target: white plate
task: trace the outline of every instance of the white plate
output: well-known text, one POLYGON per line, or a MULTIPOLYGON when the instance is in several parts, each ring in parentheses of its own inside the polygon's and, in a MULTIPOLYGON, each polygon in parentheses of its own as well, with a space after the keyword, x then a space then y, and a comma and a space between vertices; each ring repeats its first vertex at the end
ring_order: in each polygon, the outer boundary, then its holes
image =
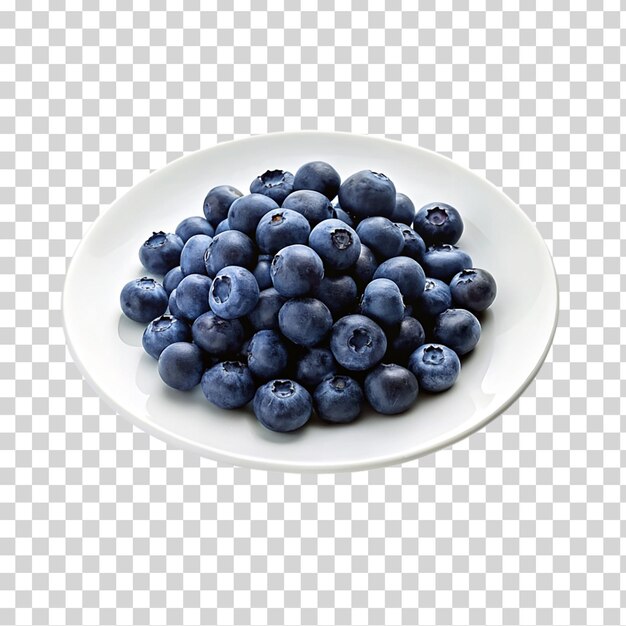
POLYGON ((499 190, 473 173, 435 153, 383 139, 345 134, 303 132, 265 135, 224 144, 180 158, 134 187, 100 216, 77 249, 67 274, 62 304, 68 347, 83 375, 109 405, 143 429, 175 445, 221 461, 254 467, 290 471, 349 471, 399 463, 433 452, 471 434, 504 411, 530 383, 548 352, 556 326, 558 294, 555 271, 545 243, 527 216, 499 190), (125 282, 145 274, 138 260, 138 248, 154 229, 172 231, 183 217, 202 213, 203 198, 211 186, 229 183, 246 192, 250 181, 265 169, 280 168, 294 172, 303 162, 320 159, 332 163, 343 177, 365 168, 386 173, 399 190, 409 195, 417 207, 432 201, 448 202, 460 210, 466 227, 459 245, 470 253, 476 266, 492 271, 498 285, 498 298, 482 320, 483 334, 477 349, 464 360, 460 377, 453 390, 435 397, 422 396, 408 413, 390 418, 369 412, 352 425, 324 425, 316 418, 296 433, 278 434, 261 427, 249 409, 233 412, 218 410, 205 400, 199 388, 189 394, 167 389, 158 376, 156 364, 141 348, 142 327, 121 316, 118 295, 125 282))

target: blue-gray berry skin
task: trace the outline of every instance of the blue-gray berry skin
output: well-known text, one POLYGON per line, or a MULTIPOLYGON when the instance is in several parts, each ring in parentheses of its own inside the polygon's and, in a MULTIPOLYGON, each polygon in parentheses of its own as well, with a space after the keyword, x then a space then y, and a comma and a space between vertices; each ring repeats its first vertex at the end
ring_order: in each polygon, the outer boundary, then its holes
POLYGON ((176 342, 166 347, 159 356, 157 369, 161 378, 168 386, 181 391, 189 391, 199 384, 203 374, 205 357, 201 349, 196 344, 185 342, 176 342))
POLYGON ((332 328, 330 347, 337 362, 347 370, 356 371, 365 371, 377 364, 383 357, 387 349, 387 338, 381 327, 368 317, 356 314, 346 316, 337 321, 332 328))
POLYGON ((204 217, 198 216, 192 216, 182 220, 175 229, 175 233, 180 237, 182 241, 186 243, 194 235, 202 234, 211 237, 214 235, 214 228, 204 217))
POLYGON ((404 238, 400 229, 395 223, 384 217, 370 217, 360 222, 356 229, 356 232, 360 239, 361 243, 366 245, 376 256, 378 259, 383 260, 398 256, 404 247, 404 238))
POLYGON ((294 297, 303 296, 311 292, 318 287, 324 276, 324 267, 322 261, 317 253, 306 245, 296 244, 282 249, 274 257, 271 267, 271 275, 274 288, 282 295, 286 297, 294 297))
POLYGON ((452 306, 452 299, 449 286, 443 281, 433 278, 428 277, 425 282, 424 289, 414 301, 413 305, 415 314, 421 319, 427 320, 435 317, 452 306))
POLYGON ((492 304, 496 297, 497 289, 495 280, 491 273, 485 270, 477 268, 464 269, 453 277, 450 283, 450 289, 453 301, 456 307, 463 308, 475 313, 479 313, 485 310, 492 304))
POLYGON ((397 192, 396 195, 396 203, 393 212, 389 218, 391 221, 408 225, 412 225, 415 215, 415 206, 409 197, 402 193, 397 192))
POLYGON ((120 305, 123 313, 129 318, 134 321, 142 323, 147 323, 163 314, 167 308, 168 304, 168 296, 165 288, 152 278, 144 277, 128 282, 123 288, 120 295, 120 305))
POLYGON ((242 407, 249 403, 254 397, 256 386, 249 368, 244 363, 237 361, 226 361, 214 365, 203 374, 201 381, 201 388, 208 401, 223 409, 234 409, 242 407))
POLYGON ((243 195, 240 190, 228 185, 221 185, 211 189, 205 198, 203 208, 204 213, 207 220, 213 227, 217 227, 221 222, 227 218, 229 209, 233 202, 243 195))
POLYGON ((361 249, 361 242, 355 231, 349 226, 340 220, 336 219, 327 219, 314 227, 308 239, 309 246, 318 253, 327 268, 334 270, 346 270, 354 265, 359 257, 361 249))
POLYGON ((433 329, 432 336, 434 342, 442 344, 452 349, 460 356, 468 353, 475 348, 480 338, 481 332, 481 325, 477 318, 470 312, 464 309, 448 309, 436 317, 433 329))
POLYGON ((243 317, 252 311, 257 303, 260 293, 257 281, 252 273, 243 267, 233 266, 228 266, 219 271, 215 277, 209 292, 209 302, 211 310, 221 317, 228 319, 233 319, 243 317))
POLYGON ((260 220, 256 230, 256 242, 261 252, 273 255, 283 248, 293 244, 306 244, 311 230, 308 220, 301 213, 284 208, 279 208, 268 212, 260 220))
POLYGON ((257 263, 252 273, 253 273, 261 291, 272 287, 271 272, 270 274, 272 257, 274 256, 266 254, 259 255, 257 263))
POLYGON ((299 383, 308 388, 315 388, 324 378, 335 373, 338 366, 330 349, 323 347, 315 347, 305 350, 299 357, 296 362, 295 371, 295 378, 299 383))
POLYGON ((416 349, 410 356, 408 367, 417 378, 420 389, 432 392, 440 392, 449 389, 456 381, 459 375, 461 367, 460 361, 456 353, 445 345, 437 344, 425 344, 416 349))
POLYGON ((239 266, 250 270, 254 269, 258 258, 255 244, 248 236, 241 232, 236 230, 229 230, 215 236, 206 251, 204 259, 206 272, 212 279, 221 270, 225 267, 232 266, 239 266))
POLYGON ((333 200, 338 193, 341 182, 340 176, 336 170, 328 163, 321 161, 313 161, 305 164, 300 167, 295 174, 293 186, 294 191, 301 190, 311 190, 316 191, 322 194, 330 200, 333 200))
POLYGON ((417 398, 419 389, 417 380, 412 372, 405 368, 396 364, 380 364, 365 378, 365 395, 369 403, 377 412, 387 415, 393 415, 401 413, 410 408, 417 398))
POLYGON ((388 340, 388 348, 385 361, 395 363, 406 366, 410 355, 420 346, 425 343, 425 331, 420 321, 413 317, 409 316, 405 316, 397 329, 388 340))
POLYGON ((295 191, 286 198, 281 207, 295 211, 303 215, 309 222, 312 228, 324 220, 334 218, 335 214, 332 204, 324 195, 315 191, 307 190, 295 191))
POLYGON ((169 297, 168 303, 168 307, 169 313, 177 319, 184 320, 184 315, 179 309, 176 303, 176 299, 177 291, 175 288, 171 293, 169 297))
POLYGON ((313 298, 294 298, 286 302, 280 310, 278 318, 280 330, 284 336, 297 345, 308 347, 312 347, 320 343, 329 332, 333 324, 333 318, 328 308, 321 302, 313 298))
POLYGON ((352 228, 355 228, 355 222, 353 218, 345 211, 341 208, 339 204, 336 204, 334 207, 335 218, 342 221, 352 228))
POLYGON ((248 320, 251 326, 255 331, 267 329, 270 330, 278 330, 279 326, 278 321, 279 312, 287 299, 279 294, 273 286, 260 292, 258 301, 254 309, 248 315, 248 320))
POLYGON ((144 242, 139 251, 139 257, 140 261, 146 270, 152 273, 160 275, 164 275, 173 268, 179 265, 181 252, 184 244, 178 235, 161 231, 154 233, 144 242))
POLYGON ((386 260, 379 266, 374 274, 374 279, 385 278, 394 282, 400 290, 405 301, 410 302, 414 300, 418 295, 422 293, 425 285, 425 275, 421 266, 417 261, 405 256, 400 256, 386 260))
POLYGON ((399 222, 395 222, 398 227, 399 227, 404 239, 404 245, 400 253, 401 256, 405 256, 414 259, 420 264, 426 251, 426 245, 420 236, 416 233, 412 227, 399 222))
MULTIPOLYGON (((169 297, 172 292, 182 280, 184 276, 179 265, 169 271, 164 277, 163 282, 163 286, 169 297)), ((205 273, 204 271, 199 273, 205 273)))
POLYGON ((343 375, 336 375, 327 378, 321 382, 314 391, 313 398, 315 409, 320 418, 330 423, 348 423, 353 421, 361 414, 364 403, 364 394, 359 384, 353 378, 343 375))
POLYGON ((189 238, 183 247, 180 258, 180 268, 183 275, 185 276, 193 274, 206 274, 205 258, 206 252, 213 241, 212 237, 202 234, 198 234, 189 238))
POLYGON ((383 174, 367 170, 362 170, 349 177, 341 184, 338 194, 341 207, 352 215, 360 219, 376 216, 389 217, 393 214, 396 204, 396 190, 392 181, 383 174))
POLYGON ((214 235, 217 235, 222 233, 223 232, 230 230, 228 219, 224 219, 215 227, 215 231, 214 235))
POLYGON ((255 333, 250 340, 246 350, 248 367, 255 378, 265 381, 276 378, 283 374, 288 362, 288 351, 279 333, 273 330, 262 330, 255 333))
POLYGON ((455 244, 460 238, 463 232, 464 227, 462 219, 458 211, 453 207, 445 203, 439 203, 435 202, 426 205, 419 210, 415 216, 413 225, 415 229, 427 245, 448 244, 455 244))
POLYGON ((391 280, 384 278, 378 278, 369 283, 365 289, 362 296, 360 306, 360 312, 375 321, 382 326, 389 327, 399 324, 404 316, 405 309, 402 295, 397 285, 391 280))
POLYGON ((358 291, 357 286, 354 280, 351 276, 344 274, 340 274, 335 276, 325 276, 318 287, 313 292, 313 296, 325 304, 328 308, 335 319, 354 312, 358 304, 358 291))
POLYGON ((279 205, 271 198, 265 195, 257 193, 252 193, 238 199, 231 205, 228 215, 228 222, 230 230, 236 230, 244 233, 254 239, 258 224, 261 219, 267 212, 279 208, 279 205))
POLYGON ((198 317, 209 310, 209 293, 212 283, 211 279, 205 275, 197 274, 191 274, 183 279, 176 289, 176 307, 185 320, 191 323, 198 317))
POLYGON ((371 281, 378 266, 377 260, 373 252, 362 242, 360 254, 354 266, 350 270, 350 274, 354 279, 359 289, 363 290, 367 284, 371 281))
POLYGON ((268 170, 254 179, 250 185, 250 194, 262 194, 272 199, 280 206, 285 198, 293 191, 294 177, 289 171, 278 170, 268 170))
POLYGON ((238 353, 244 340, 244 329, 240 320, 236 319, 230 320, 224 319, 218 316, 212 311, 208 311, 196 319, 192 327, 192 333, 193 341, 206 352, 215 357, 222 358, 233 355, 238 353))
POLYGON ((294 381, 286 379, 275 379, 258 388, 253 401, 253 408, 256 418, 264 427, 277 432, 289 432, 299 429, 307 423, 312 413, 312 398, 308 391, 301 385, 294 381))
POLYGON ((447 283, 459 272, 464 269, 473 267, 473 263, 469 254, 454 245, 446 244, 442 244, 429 247, 424 255, 422 262, 422 266, 427 276, 441 280, 447 283))
POLYGON ((146 327, 142 337, 142 344, 145 351, 155 359, 158 359, 161 353, 168 345, 178 342, 187 342, 191 341, 191 330, 187 324, 179 319, 168 315, 164 315, 154 320, 146 327))

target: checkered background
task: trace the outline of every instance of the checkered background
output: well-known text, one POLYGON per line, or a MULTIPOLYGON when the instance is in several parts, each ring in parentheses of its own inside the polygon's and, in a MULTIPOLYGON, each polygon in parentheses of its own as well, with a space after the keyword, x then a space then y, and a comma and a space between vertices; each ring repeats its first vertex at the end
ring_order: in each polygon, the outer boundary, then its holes
POLYGON ((4 0, 0 5, 1 318, 0 323, 0 624, 496 624, 625 624, 624 531, 624 366, 624 195, 624 16, 618 0, 506 2, 456 0, 312 1, 304 12, 295 0, 241 0, 235 13, 225 0, 199 1, 4 0), (172 448, 118 419, 81 378, 65 349, 60 310, 64 272, 80 238, 107 205, 150 172, 182 154, 249 134, 315 128, 386 136, 445 153, 503 188, 533 219, 553 252, 561 289, 561 315, 553 349, 536 380, 506 414, 464 442, 405 466, 352 474, 305 476, 227 467, 172 448))

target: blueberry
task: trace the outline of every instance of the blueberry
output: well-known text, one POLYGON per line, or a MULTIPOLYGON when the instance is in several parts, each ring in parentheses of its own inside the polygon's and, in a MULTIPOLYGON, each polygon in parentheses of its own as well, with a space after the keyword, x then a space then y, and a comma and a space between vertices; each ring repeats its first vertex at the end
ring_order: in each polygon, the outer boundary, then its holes
POLYGON ((208 401, 223 409, 234 409, 244 406, 253 399, 255 392, 255 384, 249 369, 244 363, 237 361, 226 361, 215 365, 205 372, 201 380, 201 388, 208 401))
POLYGON ((426 251, 426 245, 420 236, 416 233, 412 227, 398 222, 396 224, 400 229, 404 239, 404 246, 401 251, 400 255, 409 257, 421 263, 421 262, 426 251))
POLYGON ((275 330, 279 329, 278 316, 280 310, 287 299, 282 296, 273 287, 264 290, 260 292, 258 301, 256 306, 248 315, 248 320, 253 329, 257 331, 266 329, 271 330, 275 330))
POLYGON ((134 321, 142 323, 147 323, 163 314, 167 308, 168 296, 166 290, 156 280, 146 277, 128 282, 123 288, 120 295, 120 305, 123 313, 129 318, 134 321))
POLYGON ((318 287, 313 292, 313 296, 325 304, 328 308, 335 319, 354 311, 358 301, 358 290, 354 279, 345 274, 336 276, 325 276, 318 287))
POLYGON ((176 307, 185 320, 192 322, 198 317, 209 310, 209 292, 213 281, 205 275, 196 274, 192 274, 185 277, 181 282, 176 289, 176 307))
POLYGON ((213 277, 226 266, 240 266, 250 270, 254 268, 257 262, 257 256, 255 246, 251 239, 246 235, 236 230, 229 230, 214 237, 205 254, 205 265, 206 273, 211 277, 213 277))
POLYGON ((414 223, 414 228, 422 238, 427 245, 446 244, 455 244, 460 238, 463 232, 464 227, 463 222, 459 213, 454 207, 444 203, 430 203, 421 208, 415 216, 414 223))
POLYGON ((315 408, 318 414, 323 420, 334 423, 348 423, 354 421, 361 413, 364 402, 363 392, 359 384, 352 378, 342 375, 337 375, 323 380, 314 391, 313 398, 315 408))
POLYGON ((204 217, 198 216, 193 216, 183 219, 176 228, 175 233, 181 238, 183 242, 187 242, 189 238, 195 235, 202 234, 211 237, 214 235, 214 228, 204 217))
POLYGON ((228 224, 230 229, 240 231, 253 238, 255 235, 258 224, 261 219, 267 212, 279 208, 279 205, 271 198, 265 195, 257 193, 253 193, 239 198, 231 205, 228 215, 228 224))
POLYGON ((161 353, 168 345, 178 342, 191 342, 191 331, 189 327, 185 322, 171 316, 164 315, 154 320, 146 327, 142 337, 142 344, 145 351, 154 358, 158 359, 161 353))
POLYGON ((295 174, 293 188, 294 190, 313 190, 325 195, 330 201, 337 195, 341 182, 340 176, 336 170, 328 163, 321 161, 315 161, 304 164, 300 167, 295 174))
POLYGON ((457 380, 460 370, 460 362, 456 353, 445 345, 435 344, 427 344, 421 346, 412 353, 409 360, 409 368, 416 377, 420 388, 430 392, 439 392, 449 389, 457 380))
POLYGON ((334 207, 335 218, 341 220, 349 226, 353 228, 355 227, 355 223, 351 216, 338 205, 337 203, 334 207))
POLYGON ((244 329, 240 320, 227 320, 217 316, 214 312, 210 311, 200 316, 195 320, 191 329, 193 340, 197 345, 210 355, 221 358, 236 354, 241 348, 244 338, 244 329))
POLYGON ((295 211, 303 215, 309 222, 312 228, 323 220, 333 218, 335 214, 333 207, 331 203, 326 196, 316 191, 304 190, 295 191, 286 198, 281 207, 295 211))
POLYGON ((286 347, 278 332, 271 330, 260 330, 253 335, 248 344, 247 349, 247 360, 248 366, 251 372, 257 379, 266 380, 273 379, 281 375, 287 366, 288 360, 288 352, 286 347))
POLYGON ((169 296, 172 292, 182 280, 184 276, 179 265, 169 271, 164 277, 163 282, 163 286, 166 292, 169 296))
POLYGON ((377 412, 388 415, 398 414, 407 410, 416 401, 418 394, 418 383, 413 373, 407 369, 396 364, 381 364, 370 373, 365 380, 365 394, 369 403, 377 412))
POLYGON ((253 273, 261 291, 272 287, 271 272, 270 274, 271 267, 272 255, 259 255, 257 263, 253 271, 253 273))
POLYGON ((293 191, 294 185, 294 178, 293 174, 287 171, 279 170, 268 170, 260 175, 251 182, 250 187, 250 193, 255 193, 262 194, 272 199, 280 205, 289 194, 293 191))
POLYGON ((295 379, 304 386, 310 388, 315 388, 324 378, 335 373, 337 369, 337 364, 332 353, 328 348, 320 347, 307 349, 300 357, 296 363, 295 379))
POLYGON ((203 208, 206 219, 213 227, 217 227, 221 222, 227 218, 229 208, 236 199, 243 195, 238 189, 228 185, 220 185, 210 190, 205 198, 203 208))
POLYGON ((364 371, 376 365, 383 357, 387 349, 387 340, 384 332, 373 320, 361 315, 349 315, 342 318, 333 325, 330 346, 334 356, 338 363, 345 368, 352 371, 364 371))
POLYGON ((386 259, 398 256, 401 252, 404 246, 404 238, 400 229, 396 224, 384 217, 370 217, 360 222, 356 229, 356 231, 362 243, 366 245, 380 259, 386 259))
POLYGON ((326 267, 335 270, 346 270, 355 264, 360 254, 361 248, 361 242, 355 231, 341 220, 335 219, 328 219, 314 227, 309 237, 309 246, 316 251, 324 263, 326 267))
POLYGON ((170 295, 168 301, 168 309, 170 314, 175 317, 182 320, 185 318, 182 313, 178 308, 176 304, 176 289, 174 289, 170 295))
POLYGON ((211 309, 218 315, 226 319, 232 319, 245 316, 253 310, 257 303, 260 291, 256 280, 251 272, 243 267, 233 266, 228 266, 218 272, 213 281, 209 294, 209 301, 211 309))
POLYGON ((418 317, 428 319, 436 316, 452 306, 452 301, 450 289, 447 284, 440 280, 432 278, 426 278, 424 289, 422 293, 418 295, 414 302, 414 310, 418 317))
POLYGON ((283 379, 275 379, 258 388, 253 401, 253 409, 257 419, 264 427, 277 432, 291 432, 301 427, 310 419, 312 412, 312 400, 308 391, 295 381, 283 379))
POLYGON ((362 242, 360 255, 355 264, 351 269, 350 272, 358 287, 362 290, 371 281, 378 266, 378 263, 373 252, 362 242))
POLYGON ((408 257, 400 256, 386 260, 379 266, 374 274, 374 279, 386 278, 394 282, 399 288, 402 295, 406 302, 413 301, 418 295, 422 293, 425 285, 425 275, 421 266, 414 260, 408 257))
POLYGON ((368 284, 364 291, 361 299, 360 308, 361 313, 374 320, 384 326, 392 326, 400 323, 404 316, 405 309, 402 295, 397 285, 391 280, 384 278, 380 278, 374 280, 368 284))
POLYGON ((162 231, 154 232, 149 239, 144 242, 139 251, 139 259, 145 269, 152 273, 160 275, 164 275, 173 268, 179 265, 180 255, 184 244, 178 235, 171 233, 167 234, 162 231))
POLYGON ((496 296, 497 289, 495 280, 491 274, 485 270, 476 268, 464 269, 453 277, 450 283, 450 289, 455 306, 466 309, 474 313, 478 313, 487 309, 493 302, 496 296))
POLYGON ((415 206, 408 196, 398 192, 396 195, 396 201, 394 209, 389 219, 394 222, 408 225, 412 225, 415 215, 415 206))
POLYGON ((318 287, 324 277, 324 269, 322 261, 316 252, 307 246, 299 244, 294 244, 279 251, 274 257, 271 267, 271 275, 274 288, 282 295, 286 297, 295 297, 305 295, 318 287))
POLYGON ((330 330, 333 324, 332 316, 328 308, 321 302, 313 298, 294 298, 285 303, 279 312, 279 325, 281 333, 296 345, 311 347, 321 342, 330 330))
POLYGON ((464 355, 474 349, 480 338, 481 330, 480 324, 476 317, 469 311, 462 309, 448 309, 437 316, 432 333, 433 339, 436 343, 440 343, 452 349, 460 356, 464 355))
POLYGON ((183 247, 180 258, 180 266, 182 273, 186 276, 192 274, 206 274, 206 268, 204 260, 206 252, 213 240, 210 236, 199 234, 190 237, 183 247))
POLYGON ((446 244, 442 244, 428 247, 422 261, 422 266, 427 276, 439 279, 447 283, 459 272, 466 268, 471 268, 473 264, 471 257, 465 252, 454 245, 446 244))
POLYGON ((223 232, 230 230, 228 219, 224 219, 216 226, 214 235, 217 235, 223 232))
POLYGON ((177 390, 186 391, 190 390, 200 383, 204 370, 204 356, 200 348, 192 343, 184 342, 177 342, 169 345, 161 352, 158 361, 158 372, 162 380, 169 386, 177 390))
POLYGON ((420 322, 414 317, 406 316, 400 323, 398 329, 388 341, 388 348, 386 360, 403 365, 405 366, 411 354, 420 346, 425 343, 425 332, 420 322))
POLYGON ((341 207, 346 211, 360 219, 376 216, 389 217, 393 214, 396 204, 396 190, 392 181, 386 175, 367 170, 363 170, 352 175, 341 184, 338 194, 341 207))
POLYGON ((284 247, 294 244, 306 244, 311 230, 309 223, 303 215, 289 209, 280 208, 267 212, 261 219, 256 230, 256 240, 261 252, 268 254, 275 254, 284 247))

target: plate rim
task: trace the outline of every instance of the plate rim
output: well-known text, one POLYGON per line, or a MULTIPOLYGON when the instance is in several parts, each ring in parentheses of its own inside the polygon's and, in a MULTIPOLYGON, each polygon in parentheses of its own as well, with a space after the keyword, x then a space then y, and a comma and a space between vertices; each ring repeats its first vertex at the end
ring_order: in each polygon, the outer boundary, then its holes
POLYGON ((268 471, 280 471, 286 473, 336 473, 360 471, 402 464, 428 455, 451 446, 481 429, 507 410, 524 392, 535 378, 551 349, 558 324, 560 305, 558 277, 552 255, 545 240, 534 223, 522 209, 498 187, 488 179, 448 157, 432 150, 398 140, 364 134, 333 131, 301 130, 253 135, 222 142, 182 155, 153 171, 118 195, 99 215, 90 226, 75 249, 65 274, 61 303, 62 326, 69 352, 80 373, 97 394, 100 399, 137 427, 169 445, 188 450, 215 461, 233 466, 241 466, 268 471), (555 296, 553 306, 551 329, 545 346, 533 369, 511 396, 482 419, 468 427, 449 432, 435 439, 429 446, 400 453, 365 459, 360 461, 309 463, 296 463, 255 457, 238 453, 227 453, 195 442, 162 426, 158 426, 127 411, 121 406, 100 387, 80 360, 71 336, 67 316, 68 284, 71 284, 78 265, 76 261, 89 241, 99 221, 132 190, 149 183, 151 179, 165 170, 199 154, 235 143, 250 143, 277 136, 287 139, 303 135, 326 136, 330 142, 336 137, 365 139, 411 149, 461 169, 496 191, 533 229, 541 241, 550 264, 555 296))

